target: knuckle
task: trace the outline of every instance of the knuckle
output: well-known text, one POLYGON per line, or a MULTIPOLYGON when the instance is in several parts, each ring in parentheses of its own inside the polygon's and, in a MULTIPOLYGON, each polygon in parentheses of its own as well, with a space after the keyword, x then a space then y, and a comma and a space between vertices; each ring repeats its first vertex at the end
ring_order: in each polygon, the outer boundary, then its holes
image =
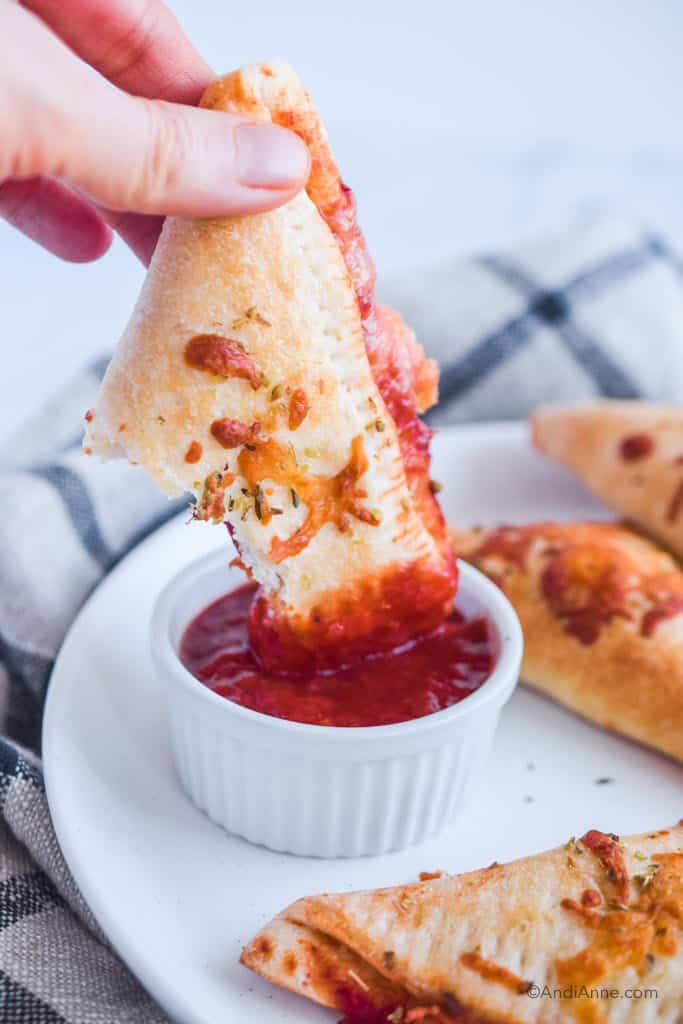
POLYGON ((106 49, 99 57, 97 62, 103 74, 114 81, 122 79, 144 61, 155 43, 159 21, 162 11, 161 5, 155 0, 138 0, 138 12, 126 25, 122 32, 113 35, 106 49))
MULTIPOLYGON (((58 174, 63 162, 66 138, 72 130, 64 99, 64 91, 58 75, 51 74, 52 63, 58 72, 62 70, 63 54, 58 50, 56 58, 50 35, 22 11, 18 20, 10 21, 8 45, 3 48, 2 69, 2 87, 0 91, 0 123, 2 127, 0 142, 0 181, 8 178, 23 179, 40 174, 58 174), (32 54, 32 61, 27 62, 26 53, 32 54)), ((0 24, 0 39, 4 27, 0 24)))
POLYGON ((56 115, 48 106, 39 103, 23 104, 23 116, 17 119, 14 125, 11 117, 5 122, 4 143, 0 149, 0 181, 8 178, 21 180, 38 175, 58 175, 63 171, 62 144, 66 127, 59 131, 55 131, 56 115))
POLYGON ((193 135, 188 118, 183 110, 179 110, 171 105, 145 101, 147 124, 147 146, 138 167, 137 177, 132 183, 132 191, 129 197, 129 209, 154 210, 173 200, 180 188, 183 171, 193 147, 193 135))

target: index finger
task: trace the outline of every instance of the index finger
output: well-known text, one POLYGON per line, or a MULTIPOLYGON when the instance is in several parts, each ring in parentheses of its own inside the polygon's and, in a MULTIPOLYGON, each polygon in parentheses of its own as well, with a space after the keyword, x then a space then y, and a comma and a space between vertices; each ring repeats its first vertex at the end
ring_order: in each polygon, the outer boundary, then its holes
POLYGON ((22 5, 33 12, 59 36, 75 53, 119 88, 139 96, 195 105, 206 87, 216 76, 185 35, 172 12, 159 0, 22 0, 22 5))

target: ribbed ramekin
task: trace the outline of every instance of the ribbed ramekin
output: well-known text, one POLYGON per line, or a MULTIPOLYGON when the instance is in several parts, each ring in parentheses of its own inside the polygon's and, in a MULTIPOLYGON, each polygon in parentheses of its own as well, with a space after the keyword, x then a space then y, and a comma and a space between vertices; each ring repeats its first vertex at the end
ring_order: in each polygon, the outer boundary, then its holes
POLYGON ((291 854, 329 858, 381 854, 421 842, 453 821, 486 762, 501 709, 517 683, 522 653, 522 634, 515 612, 501 591, 471 566, 461 563, 458 607, 467 615, 487 614, 493 625, 497 650, 496 668, 480 688, 451 708, 398 725, 357 728, 326 727, 290 722, 247 709, 211 692, 180 663, 178 653, 184 628, 201 609, 242 581, 236 572, 226 568, 226 552, 211 553, 177 575, 160 594, 152 619, 152 654, 166 695, 174 759, 183 788, 196 805, 218 824, 253 843, 291 854))

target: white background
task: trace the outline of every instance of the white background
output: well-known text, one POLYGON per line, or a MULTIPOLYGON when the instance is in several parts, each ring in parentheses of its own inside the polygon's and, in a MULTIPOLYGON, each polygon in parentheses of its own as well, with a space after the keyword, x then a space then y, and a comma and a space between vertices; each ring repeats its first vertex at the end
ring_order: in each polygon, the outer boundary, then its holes
MULTIPOLYGON (((579 211, 605 209, 644 220, 683 243, 683 62, 683 5, 677 0, 455 0, 347 0, 333 3, 280 0, 230 4, 225 0, 177 0, 172 4, 185 28, 218 72, 252 60, 283 57, 295 64, 323 113, 345 176, 358 195, 362 222, 381 270, 418 265, 445 255, 510 242, 548 227, 560 227, 579 211)), ((75 267, 60 263, 0 224, 3 360, 0 375, 0 441, 86 359, 111 349, 120 333, 140 285, 142 270, 120 244, 97 265, 75 267)))

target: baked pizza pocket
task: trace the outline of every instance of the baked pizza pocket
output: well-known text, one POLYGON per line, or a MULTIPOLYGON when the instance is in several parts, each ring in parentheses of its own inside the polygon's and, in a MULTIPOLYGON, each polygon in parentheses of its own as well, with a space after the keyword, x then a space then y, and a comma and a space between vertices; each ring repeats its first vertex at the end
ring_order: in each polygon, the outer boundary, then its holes
POLYGON ((341 180, 320 119, 299 79, 287 64, 252 65, 216 81, 201 99, 204 108, 245 114, 256 121, 271 121, 296 131, 308 145, 313 165, 307 188, 277 210, 252 216, 191 220, 167 218, 136 308, 108 369, 95 407, 88 415, 85 451, 140 462, 168 494, 193 493, 197 518, 228 524, 245 568, 263 587, 252 612, 260 659, 277 667, 310 667, 343 649, 346 655, 384 649, 433 627, 451 610, 457 575, 443 519, 429 482, 429 430, 417 415, 436 399, 437 369, 398 315, 375 303, 374 268, 356 221, 353 195, 341 180))
POLYGON ((619 525, 607 523, 542 523, 533 525, 450 531, 456 553, 496 581, 514 605, 522 624, 525 646, 522 677, 527 683, 602 726, 643 742, 683 761, 683 574, 673 559, 649 541, 619 525))
POLYGON ((532 435, 534 443, 539 450, 563 463, 599 498, 667 547, 679 557, 683 559, 683 408, 659 406, 637 401, 605 401, 583 406, 541 408, 532 418, 532 435))
POLYGON ((442 876, 414 884, 373 891, 311 897, 297 901, 267 925, 243 951, 241 962, 267 979, 344 1014, 345 1021, 378 1024, 543 1024, 627 1024, 638 1021, 679 1022, 683 997, 683 825, 624 839, 593 830, 557 849, 539 855, 457 876, 442 876), (626 996, 633 987, 654 992, 649 1004, 626 996), (583 989, 617 990, 619 998, 594 998, 583 989))

